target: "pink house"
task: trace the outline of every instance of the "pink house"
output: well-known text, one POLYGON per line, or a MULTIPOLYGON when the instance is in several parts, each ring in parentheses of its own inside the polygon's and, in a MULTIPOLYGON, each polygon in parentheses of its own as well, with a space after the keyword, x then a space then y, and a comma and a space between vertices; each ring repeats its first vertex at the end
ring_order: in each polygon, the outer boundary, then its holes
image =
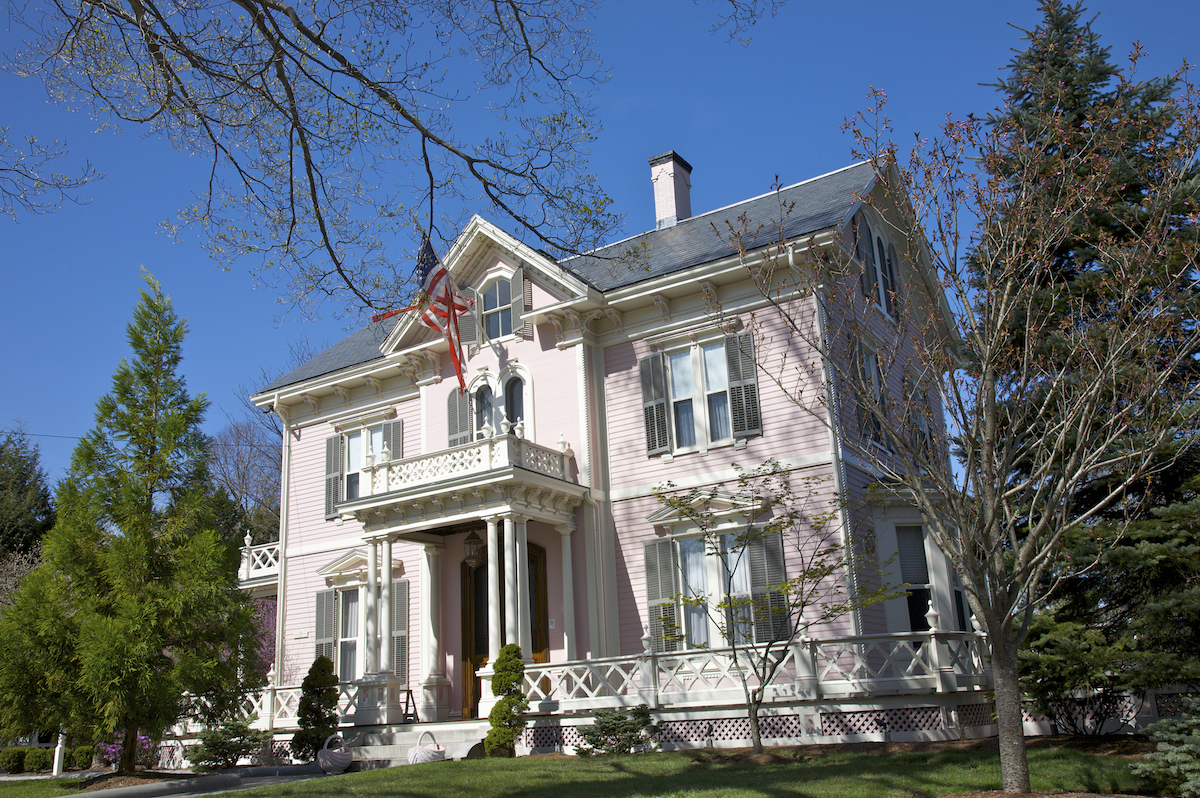
MULTIPOLYGON (((732 676, 720 632, 707 615, 677 602, 684 580, 714 585, 713 557, 684 518, 666 512, 654 493, 659 484, 728 486, 734 461, 749 468, 773 458, 799 477, 818 477, 841 502, 832 522, 842 540, 873 535, 884 580, 910 584, 908 594, 802 631, 759 623, 745 633, 757 642, 784 635, 790 641, 763 712, 766 742, 981 735, 991 732, 984 647, 969 623, 954 574, 923 532, 920 515, 895 497, 871 498, 878 476, 848 443, 873 436, 872 421, 825 379, 821 353, 791 335, 756 286, 746 261, 773 241, 792 241, 794 252, 846 265, 867 296, 868 340, 830 344, 832 357, 860 358, 884 398, 905 392, 905 375, 886 368, 878 352, 893 343, 901 303, 939 304, 914 265, 897 257, 877 176, 870 164, 858 164, 696 217, 690 213, 690 165, 672 151, 651 160, 657 227, 590 256, 556 261, 476 216, 441 259, 477 309, 462 321, 467 391, 460 394, 445 342, 406 313, 364 327, 263 390, 254 400, 285 422, 280 541, 244 550, 243 579, 248 590, 279 599, 272 684, 255 704, 260 723, 286 740, 294 726, 298 686, 316 655, 332 657, 342 683, 344 723, 361 731, 359 759, 378 762, 399 760, 407 722, 418 721, 467 749, 482 736, 490 700, 488 664, 504 642, 518 643, 526 654, 531 716, 525 748, 571 747, 589 709, 647 702, 665 724, 668 746, 737 745, 748 737, 741 686, 732 676), (783 225, 741 256, 713 232, 742 216, 783 225), (825 398, 803 411, 777 376, 809 375, 808 393, 825 398), (680 634, 663 635, 665 620, 680 634), (780 200, 792 209, 780 220, 780 200)), ((796 567, 788 550, 767 545, 765 567, 743 575, 743 590, 756 594, 796 567)), ((929 434, 939 415, 932 407, 915 434, 929 434)), ((729 496, 730 513, 750 497, 729 496)), ((816 320, 812 298, 798 305, 816 320)))

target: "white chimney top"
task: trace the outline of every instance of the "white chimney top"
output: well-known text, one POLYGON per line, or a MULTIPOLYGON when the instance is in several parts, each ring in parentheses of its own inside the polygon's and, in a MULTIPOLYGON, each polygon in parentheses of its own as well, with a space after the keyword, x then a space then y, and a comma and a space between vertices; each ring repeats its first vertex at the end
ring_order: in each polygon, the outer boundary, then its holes
POLYGON ((690 174, 693 167, 672 150, 649 159, 654 193, 657 229, 671 227, 680 221, 691 217, 690 194, 690 174))

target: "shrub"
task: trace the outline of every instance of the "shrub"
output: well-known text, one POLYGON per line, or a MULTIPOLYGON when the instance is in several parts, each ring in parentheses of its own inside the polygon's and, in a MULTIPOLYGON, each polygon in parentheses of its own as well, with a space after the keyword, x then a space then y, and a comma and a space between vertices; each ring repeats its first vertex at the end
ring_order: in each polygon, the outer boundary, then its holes
POLYGON ((27 750, 24 760, 24 767, 27 772, 38 772, 51 770, 53 765, 53 749, 41 748, 32 748, 27 750))
POLYGON ((272 736, 269 732, 253 730, 249 727, 254 717, 228 719, 213 729, 205 729, 199 733, 200 743, 189 751, 188 758, 197 770, 206 770, 235 767, 242 757, 250 757, 259 751, 268 743, 272 736))
POLYGON ((524 664, 521 658, 521 650, 518 645, 510 644, 502 647, 494 665, 491 683, 493 694, 501 698, 489 713, 490 729, 484 741, 485 752, 489 756, 512 756, 515 752, 516 737, 526 724, 522 714, 528 707, 528 701, 521 692, 524 675, 524 664))
POLYGON ((0 768, 11 774, 17 774, 25 771, 24 762, 26 753, 29 749, 22 747, 14 747, 0 750, 0 768))
POLYGON ((90 745, 80 745, 73 749, 73 759, 75 766, 81 769, 86 770, 90 768, 93 761, 95 750, 94 746, 90 745))
POLYGON ((337 731, 339 720, 337 712, 337 682, 332 661, 328 657, 320 656, 314 661, 302 683, 298 712, 299 731, 293 737, 291 747, 294 756, 303 761, 312 761, 329 736, 337 731))
POLYGON ((1200 798, 1200 697, 1189 697, 1184 700, 1184 714, 1180 718, 1163 720, 1148 727, 1147 733, 1151 741, 1156 743, 1156 751, 1145 756, 1143 762, 1132 764, 1132 773, 1149 779, 1157 784, 1163 792, 1190 798, 1200 798))
POLYGON ((656 750, 662 729, 660 725, 653 722, 649 708, 646 704, 640 704, 630 709, 620 708, 613 710, 595 710, 594 721, 591 725, 578 727, 578 732, 586 744, 577 748, 577 752, 584 757, 595 753, 626 754, 633 752, 635 748, 645 751, 656 750))
MULTIPOLYGON (((147 735, 139 733, 136 739, 135 766, 149 768, 157 765, 157 748, 147 735)), ((100 759, 106 765, 112 766, 117 764, 120 760, 123 748, 124 732, 118 731, 111 742, 101 743, 96 746, 100 753, 100 759)))

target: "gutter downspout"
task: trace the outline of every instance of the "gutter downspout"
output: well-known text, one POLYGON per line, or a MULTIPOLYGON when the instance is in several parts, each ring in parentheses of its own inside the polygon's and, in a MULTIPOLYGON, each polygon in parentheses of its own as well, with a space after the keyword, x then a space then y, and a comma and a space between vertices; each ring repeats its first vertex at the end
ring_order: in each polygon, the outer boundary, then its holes
MULTIPOLYGON (((832 367, 827 356, 830 344, 826 334, 827 322, 822 284, 817 284, 812 291, 818 335, 827 409, 829 414, 827 426, 829 432, 830 450, 833 461, 834 490, 839 502, 837 511, 847 566, 848 597, 852 602, 856 599, 858 591, 858 580, 854 552, 852 545, 852 529, 846 506, 848 502, 846 468, 842 450, 842 434, 839 411, 833 377, 832 367)), ((862 608, 857 606, 852 614, 853 634, 857 636, 863 634, 862 608)), ((795 272, 794 245, 788 245, 789 268, 795 272)))

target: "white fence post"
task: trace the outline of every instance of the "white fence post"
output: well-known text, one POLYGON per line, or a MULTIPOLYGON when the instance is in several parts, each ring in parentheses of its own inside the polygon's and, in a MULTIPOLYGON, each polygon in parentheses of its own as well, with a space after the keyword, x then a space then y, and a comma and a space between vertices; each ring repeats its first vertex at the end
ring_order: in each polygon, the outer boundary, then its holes
POLYGON ((652 640, 648 627, 644 627, 644 634, 641 639, 643 645, 644 653, 639 662, 639 686, 638 691, 642 702, 652 709, 658 709, 659 701, 657 657, 652 649, 652 640))

